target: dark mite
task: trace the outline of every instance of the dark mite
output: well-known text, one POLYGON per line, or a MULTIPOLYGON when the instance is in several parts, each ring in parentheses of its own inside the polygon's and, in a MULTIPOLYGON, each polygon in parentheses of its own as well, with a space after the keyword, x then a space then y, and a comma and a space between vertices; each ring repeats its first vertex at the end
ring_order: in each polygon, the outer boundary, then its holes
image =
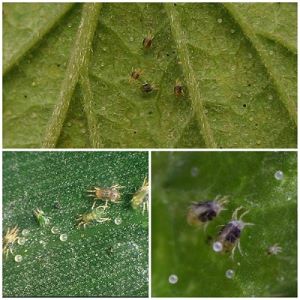
POLYGON ((177 97, 185 95, 184 94, 183 86, 180 81, 176 80, 175 86, 174 89, 174 93, 177 97))
POLYGON ((255 225, 251 223, 246 223, 241 219, 250 211, 246 211, 240 215, 240 217, 237 216, 239 210, 240 210, 244 207, 238 207, 233 213, 231 221, 228 224, 224 225, 218 235, 217 241, 213 244, 213 247, 214 251, 218 252, 222 251, 226 252, 230 252, 231 250, 231 258, 233 259, 236 247, 238 247, 239 251, 242 256, 242 253, 240 245, 240 237, 243 230, 246 226, 255 225))
POLYGON ((216 200, 197 202, 193 202, 190 206, 188 210, 187 216, 187 220, 188 224, 193 225, 191 226, 202 227, 204 224, 204 230, 208 224, 208 222, 212 220, 219 215, 222 210, 225 210, 224 206, 228 201, 228 196, 223 197, 219 195, 214 199, 216 200))
POLYGON ((141 88, 142 92, 147 93, 149 93, 153 91, 154 90, 154 86, 149 83, 146 83, 142 84, 141 88))
POLYGON ((154 36, 149 33, 148 34, 143 40, 143 46, 145 49, 149 49, 152 45, 152 43, 154 36))
POLYGON ((136 69, 132 70, 131 76, 131 80, 138 80, 142 74, 144 72, 140 69, 136 69))

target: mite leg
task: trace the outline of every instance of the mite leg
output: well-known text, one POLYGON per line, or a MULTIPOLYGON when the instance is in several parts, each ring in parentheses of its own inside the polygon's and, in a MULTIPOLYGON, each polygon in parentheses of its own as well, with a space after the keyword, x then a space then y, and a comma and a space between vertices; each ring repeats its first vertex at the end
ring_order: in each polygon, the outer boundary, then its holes
POLYGON ((240 210, 244 207, 241 206, 236 209, 235 210, 232 215, 232 220, 238 220, 237 215, 239 210, 240 210))

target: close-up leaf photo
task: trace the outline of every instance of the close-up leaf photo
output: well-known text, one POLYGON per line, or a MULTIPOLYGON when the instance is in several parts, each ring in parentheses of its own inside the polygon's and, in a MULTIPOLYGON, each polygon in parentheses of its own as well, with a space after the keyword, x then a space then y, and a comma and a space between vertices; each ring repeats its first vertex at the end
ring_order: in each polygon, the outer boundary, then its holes
POLYGON ((297 152, 157 152, 152 154, 152 231, 152 297, 297 297, 297 152))
POLYGON ((149 184, 148 169, 148 152, 18 152, 11 151, 3 153, 3 246, 2 250, 3 270, 3 297, 148 297, 148 205, 149 184))
POLYGON ((140 3, 3 3, 3 148, 235 148, 296 148, 297 126, 297 3, 140 3))

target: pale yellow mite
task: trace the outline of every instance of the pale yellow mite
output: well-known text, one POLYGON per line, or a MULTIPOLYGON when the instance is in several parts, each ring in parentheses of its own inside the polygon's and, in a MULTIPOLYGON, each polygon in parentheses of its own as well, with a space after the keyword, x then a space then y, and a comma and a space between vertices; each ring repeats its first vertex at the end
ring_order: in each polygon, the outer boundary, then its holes
POLYGON ((13 253, 13 247, 14 243, 20 238, 18 237, 19 229, 17 225, 15 227, 11 229, 9 227, 3 239, 3 254, 7 257, 9 253, 13 253))
POLYGON ((89 212, 82 214, 80 214, 76 220, 77 222, 77 227, 83 226, 85 228, 86 226, 94 221, 99 222, 97 223, 102 223, 112 220, 109 218, 107 218, 105 214, 106 214, 105 211, 108 206, 106 205, 104 206, 98 206, 97 208, 93 209, 89 212))
POLYGON ((145 211, 148 210, 148 206, 149 190, 149 184, 147 180, 147 178, 145 178, 142 185, 139 190, 135 193, 131 201, 131 205, 133 209, 137 209, 142 206, 142 209, 143 215, 145 211))

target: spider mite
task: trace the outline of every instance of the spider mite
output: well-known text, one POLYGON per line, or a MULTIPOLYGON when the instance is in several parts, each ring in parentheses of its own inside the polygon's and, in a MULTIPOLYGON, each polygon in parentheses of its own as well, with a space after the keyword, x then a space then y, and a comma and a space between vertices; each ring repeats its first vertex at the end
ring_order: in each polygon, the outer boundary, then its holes
POLYGON ((225 210, 224 206, 227 204, 228 200, 228 196, 223 197, 219 195, 214 199, 216 200, 209 201, 193 202, 189 207, 187 215, 187 220, 188 224, 198 227, 200 227, 204 225, 204 230, 208 224, 208 222, 212 220, 219 215, 222 210, 225 210))
POLYGON ((240 237, 241 233, 246 226, 254 225, 255 224, 243 222, 242 218, 250 211, 246 211, 240 215, 239 219, 238 216, 238 211, 242 209, 244 207, 239 207, 233 212, 231 221, 222 227, 222 228, 218 235, 217 240, 214 244, 213 246, 214 250, 218 252, 223 250, 223 251, 227 252, 231 251, 231 258, 233 259, 236 247, 238 247, 239 251, 242 256, 242 253, 240 245, 240 237))
POLYGON ((154 90, 154 86, 152 84, 148 83, 144 83, 143 85, 142 83, 141 89, 143 93, 147 93, 147 94, 152 92, 154 90))
POLYGON ((132 71, 130 79, 131 81, 134 80, 138 80, 143 73, 144 72, 140 69, 132 69, 132 71))
POLYGON ((106 201, 105 206, 106 208, 108 205, 108 203, 109 201, 113 203, 120 203, 121 194, 119 190, 123 188, 125 188, 124 187, 117 184, 117 185, 112 186, 109 188, 94 187, 94 189, 86 191, 91 194, 87 195, 95 198, 93 199, 95 200, 93 205, 92 208, 93 209, 95 205, 97 200, 101 200, 106 201))
POLYGON ((149 185, 147 179, 148 178, 145 178, 142 185, 139 190, 135 193, 131 201, 131 205, 133 209, 137 209, 140 207, 142 207, 142 213, 144 214, 145 211, 148 210, 148 205, 149 189, 149 185))
POLYGON ((147 36, 143 39, 143 46, 145 49, 149 49, 152 45, 152 42, 154 38, 154 36, 150 34, 150 31, 147 36))
POLYGON ((38 208, 34 210, 33 213, 36 219, 36 220, 40 227, 44 227, 49 225, 50 224, 50 220, 51 218, 46 216, 44 212, 38 208))
POLYGON ((4 237, 3 238, 3 254, 7 257, 9 253, 13 253, 13 247, 14 243, 20 238, 18 237, 19 229, 17 225, 15 227, 11 229, 9 227, 4 237))
POLYGON ((111 219, 106 217, 106 215, 105 211, 107 207, 108 206, 98 206, 97 208, 93 209, 89 212, 82 214, 80 214, 76 220, 77 222, 77 227, 83 226, 85 229, 86 225, 87 225, 95 221, 99 223, 103 223, 111 220, 111 219))
POLYGON ((276 255, 282 252, 282 248, 277 244, 275 244, 271 246, 267 249, 267 254, 270 255, 276 255))
POLYGON ((174 92, 175 96, 180 97, 178 96, 183 96, 184 94, 184 92, 182 83, 178 80, 177 79, 174 87, 174 92))

